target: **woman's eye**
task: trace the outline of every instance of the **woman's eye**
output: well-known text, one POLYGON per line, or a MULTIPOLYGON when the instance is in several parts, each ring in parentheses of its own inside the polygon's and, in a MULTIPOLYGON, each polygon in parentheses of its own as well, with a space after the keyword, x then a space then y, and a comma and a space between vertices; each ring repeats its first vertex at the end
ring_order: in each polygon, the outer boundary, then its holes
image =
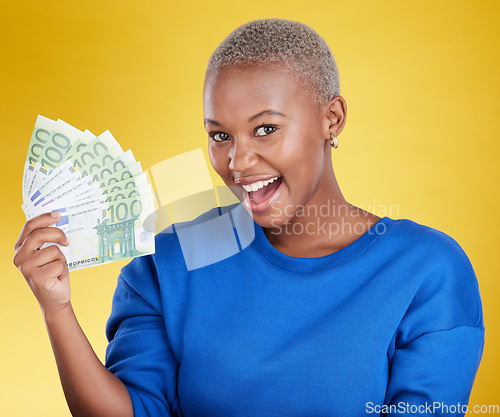
POLYGON ((269 125, 265 125, 260 127, 255 131, 256 136, 264 136, 268 135, 272 133, 276 130, 276 127, 269 125))
POLYGON ((210 136, 214 141, 219 142, 225 141, 229 139, 229 135, 225 134, 227 133, 219 132, 215 132, 211 134, 210 135, 210 136))

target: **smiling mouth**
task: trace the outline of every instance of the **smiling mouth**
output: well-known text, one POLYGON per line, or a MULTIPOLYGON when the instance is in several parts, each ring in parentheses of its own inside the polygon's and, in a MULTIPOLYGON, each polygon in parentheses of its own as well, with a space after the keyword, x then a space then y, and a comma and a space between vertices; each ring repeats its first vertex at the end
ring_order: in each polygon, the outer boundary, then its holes
POLYGON ((265 181, 260 181, 247 185, 242 185, 248 196, 248 204, 253 212, 261 212, 266 210, 278 196, 282 188, 283 178, 282 176, 277 176, 265 181))

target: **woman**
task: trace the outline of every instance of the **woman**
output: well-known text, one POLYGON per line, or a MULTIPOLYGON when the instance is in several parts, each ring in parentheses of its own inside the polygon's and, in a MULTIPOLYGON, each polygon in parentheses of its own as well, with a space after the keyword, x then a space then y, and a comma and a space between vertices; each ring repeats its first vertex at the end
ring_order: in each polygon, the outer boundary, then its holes
MULTIPOLYGON (((108 345, 105 366, 100 363, 80 328, 71 307, 68 273, 62 253, 54 246, 36 251, 46 241, 66 244, 63 232, 46 226, 57 221, 49 213, 27 222, 17 243, 14 262, 25 276, 43 311, 69 408, 77 416, 347 416, 390 413, 463 414, 482 354, 484 330, 481 301, 474 270, 459 244, 442 232, 405 219, 380 218, 348 203, 341 193, 333 171, 331 153, 346 122, 346 102, 340 95, 337 67, 329 47, 317 33, 301 23, 279 19, 265 19, 247 23, 230 34, 214 52, 207 66, 204 91, 204 108, 211 163, 224 182, 240 196, 254 220, 255 239, 235 255, 188 271, 180 244, 181 225, 157 235, 156 254, 134 259, 120 274, 107 327, 108 345)), ((217 234, 206 252, 218 251, 217 234)), ((220 213, 212 210, 189 226, 220 213)))

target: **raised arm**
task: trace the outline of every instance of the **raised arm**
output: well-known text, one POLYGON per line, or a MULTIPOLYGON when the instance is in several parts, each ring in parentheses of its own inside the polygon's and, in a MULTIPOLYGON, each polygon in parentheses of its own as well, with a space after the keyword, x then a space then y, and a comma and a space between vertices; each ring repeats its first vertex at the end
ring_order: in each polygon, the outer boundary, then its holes
POLYGON ((98 417, 125 417, 134 415, 130 396, 124 384, 100 362, 79 324, 72 308, 70 297, 69 273, 64 256, 58 247, 54 245, 39 250, 46 241, 67 245, 66 237, 60 229, 48 226, 58 221, 59 215, 53 216, 54 213, 47 213, 29 220, 23 228, 15 245, 14 263, 22 273, 40 305, 50 339, 67 403, 73 416, 98 417))

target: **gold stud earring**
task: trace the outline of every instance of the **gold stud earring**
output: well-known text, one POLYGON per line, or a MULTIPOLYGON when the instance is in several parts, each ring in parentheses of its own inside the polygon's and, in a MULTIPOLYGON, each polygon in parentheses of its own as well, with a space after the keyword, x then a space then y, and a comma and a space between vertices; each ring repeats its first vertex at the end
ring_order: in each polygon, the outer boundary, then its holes
POLYGON ((339 145, 337 136, 330 134, 330 140, 331 138, 330 144, 334 149, 338 148, 338 144, 339 145))

